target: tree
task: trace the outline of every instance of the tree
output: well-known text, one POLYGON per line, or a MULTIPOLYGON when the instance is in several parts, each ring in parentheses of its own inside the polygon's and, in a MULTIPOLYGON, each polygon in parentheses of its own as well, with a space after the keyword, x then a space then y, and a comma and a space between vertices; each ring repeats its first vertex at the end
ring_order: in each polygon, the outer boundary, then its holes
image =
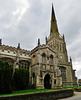
POLYGON ((13 70, 12 66, 9 65, 8 62, 0 60, 0 91, 1 95, 3 93, 11 93, 12 91, 12 81, 13 79, 12 74, 13 70))
POLYGON ((21 69, 15 69, 14 78, 14 86, 16 90, 20 90, 27 89, 28 88, 29 78, 29 71, 28 70, 24 68, 19 68, 21 69))

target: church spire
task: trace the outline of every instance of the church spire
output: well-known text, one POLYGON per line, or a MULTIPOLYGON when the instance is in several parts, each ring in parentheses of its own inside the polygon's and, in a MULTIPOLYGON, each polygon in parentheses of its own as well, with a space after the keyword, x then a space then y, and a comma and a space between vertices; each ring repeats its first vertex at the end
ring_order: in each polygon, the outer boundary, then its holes
POLYGON ((52 22, 56 21, 54 10, 53 6, 53 2, 52 4, 52 10, 51 21, 52 22))
POLYGON ((54 11, 53 4, 52 2, 52 7, 51 20, 51 25, 50 32, 50 36, 54 36, 53 35, 57 37, 59 37, 58 26, 57 28, 57 23, 54 11))

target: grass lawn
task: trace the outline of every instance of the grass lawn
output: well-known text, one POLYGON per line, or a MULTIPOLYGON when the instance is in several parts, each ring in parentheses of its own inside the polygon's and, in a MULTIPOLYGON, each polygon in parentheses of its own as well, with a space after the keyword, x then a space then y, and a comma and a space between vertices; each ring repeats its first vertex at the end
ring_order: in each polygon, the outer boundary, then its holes
POLYGON ((65 87, 61 87, 64 88, 72 88, 74 91, 74 88, 81 88, 81 86, 69 86, 65 87))
MULTIPOLYGON (((42 92, 51 91, 55 91, 60 89, 29 89, 27 90, 22 90, 14 91, 10 94, 0 94, 0 96, 4 96, 17 95, 25 94, 32 93, 42 92)), ((74 88, 81 88, 81 86, 69 86, 65 87, 61 87, 65 89, 68 88, 72 88, 74 91, 74 88)))
POLYGON ((10 94, 0 94, 0 96, 4 96, 17 95, 24 94, 33 93, 42 92, 51 91, 55 91, 59 89, 30 89, 28 90, 24 90, 14 91, 10 94))

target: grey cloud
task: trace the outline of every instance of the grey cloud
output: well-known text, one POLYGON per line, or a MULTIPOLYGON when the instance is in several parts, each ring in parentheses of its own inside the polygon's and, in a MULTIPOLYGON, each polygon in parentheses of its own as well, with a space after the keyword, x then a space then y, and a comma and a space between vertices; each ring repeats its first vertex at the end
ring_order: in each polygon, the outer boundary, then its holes
MULTIPOLYGON (((80 33, 81 27, 81 16, 80 12, 81 8, 81 1, 78 2, 77 0, 32 0, 28 1, 30 5, 30 6, 26 11, 18 23, 18 18, 20 14, 19 13, 15 16, 14 17, 13 12, 17 10, 20 6, 16 1, 17 0, 0 0, 0 38, 4 39, 3 40, 3 43, 8 45, 17 46, 17 43, 20 42, 21 44, 21 48, 29 49, 30 50, 34 48, 37 44, 37 39, 40 38, 41 40, 41 44, 44 43, 45 43, 45 36, 49 36, 50 31, 50 27, 51 11, 51 6, 53 2, 53 4, 55 9, 55 13, 59 30, 61 35, 64 34, 65 34, 65 38, 67 42, 67 46, 69 55, 71 55, 73 59, 73 63, 79 61, 78 63, 80 63, 81 55, 81 45, 80 47, 81 41, 77 41, 81 38, 81 31, 80 33), (76 36, 80 36, 77 38, 76 40, 76 36)), ((80 76, 79 73, 78 76, 80 76)))

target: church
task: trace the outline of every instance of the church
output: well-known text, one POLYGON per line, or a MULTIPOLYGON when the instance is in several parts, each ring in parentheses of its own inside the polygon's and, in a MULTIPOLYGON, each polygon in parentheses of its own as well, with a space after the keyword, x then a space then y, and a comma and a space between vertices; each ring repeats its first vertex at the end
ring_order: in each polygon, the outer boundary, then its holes
POLYGON ((50 89, 58 88, 64 86, 72 86, 77 85, 77 77, 75 75, 75 70, 73 70, 72 61, 72 60, 71 56, 69 61, 68 58, 66 44, 64 34, 62 37, 60 34, 58 30, 57 21, 55 15, 54 9, 52 3, 52 7, 51 20, 50 33, 48 37, 46 37, 46 43, 41 45, 40 40, 39 38, 38 40, 38 44, 35 48, 30 51, 26 50, 20 48, 20 42, 17 47, 18 48, 10 46, 2 45, 2 41, 0 38, 0 59, 8 61, 9 64, 13 66, 13 71, 15 71, 15 68, 23 68, 23 67, 29 70, 29 83, 32 87, 33 86, 38 89, 42 89, 46 88, 47 89, 52 88, 50 89))

